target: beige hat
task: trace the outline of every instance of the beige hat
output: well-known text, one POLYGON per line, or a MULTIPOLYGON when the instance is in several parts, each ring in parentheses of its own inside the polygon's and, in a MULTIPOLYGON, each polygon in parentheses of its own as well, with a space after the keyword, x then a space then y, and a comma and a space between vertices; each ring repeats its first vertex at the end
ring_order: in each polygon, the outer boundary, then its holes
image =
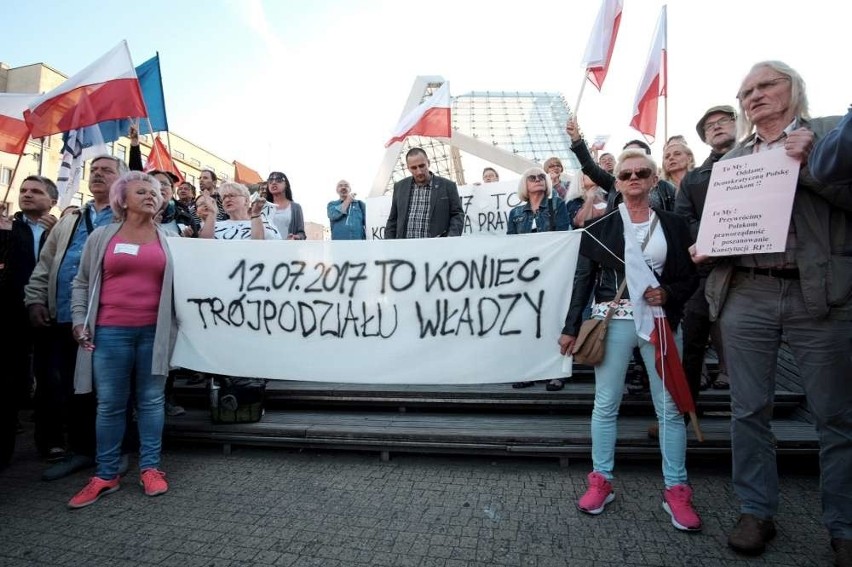
POLYGON ((737 115, 735 109, 728 105, 720 105, 718 106, 713 106, 706 111, 696 125, 696 131, 698 134, 701 141, 706 143, 705 137, 704 126, 705 122, 710 115, 717 113, 724 113, 729 115, 735 119, 737 115))

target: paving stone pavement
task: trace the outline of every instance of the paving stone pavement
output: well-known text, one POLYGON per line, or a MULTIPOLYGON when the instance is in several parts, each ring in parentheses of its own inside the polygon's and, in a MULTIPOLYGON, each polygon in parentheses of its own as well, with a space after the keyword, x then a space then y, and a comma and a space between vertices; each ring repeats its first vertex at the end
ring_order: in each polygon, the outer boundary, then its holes
POLYGON ((31 432, 19 436, 19 450, 11 467, 0 474, 0 566, 216 566, 360 567, 615 566, 831 565, 827 534, 820 523, 819 482, 814 463, 782 462, 782 498, 777 537, 762 558, 746 560, 726 548, 726 532, 734 522, 736 509, 726 460, 690 462, 689 472, 705 530, 695 535, 675 531, 661 505, 662 482, 659 461, 618 461, 615 484, 617 499, 598 517, 581 514, 574 505, 584 488, 590 462, 580 458, 561 468, 556 460, 392 454, 390 462, 382 462, 376 454, 238 447, 227 457, 214 445, 166 444, 162 467, 168 474, 170 492, 155 498, 146 497, 138 484, 138 473, 131 468, 119 491, 84 509, 68 510, 65 502, 86 483, 89 470, 50 483, 39 480, 44 466, 27 440, 31 432))

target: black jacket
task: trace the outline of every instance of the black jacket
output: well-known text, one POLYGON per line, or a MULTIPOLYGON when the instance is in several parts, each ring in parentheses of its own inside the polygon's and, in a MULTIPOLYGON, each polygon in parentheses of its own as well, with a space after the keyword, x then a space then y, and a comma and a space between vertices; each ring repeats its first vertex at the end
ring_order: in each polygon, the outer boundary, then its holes
MULTIPOLYGON (((431 180, 428 237, 461 236, 464 226, 464 210, 458 193, 457 184, 450 180, 433 174, 431 180)), ((395 183, 392 198, 391 209, 386 223, 384 239, 402 239, 406 237, 410 204, 410 195, 414 185, 413 177, 408 177, 395 183)))
MULTIPOLYGON (((3 265, 0 275, 0 304, 6 315, 10 314, 9 309, 22 309, 26 311, 24 304, 24 290, 35 267, 37 262, 34 251, 33 233, 24 220, 22 211, 18 211, 13 216, 12 230, 0 231, 0 245, 4 250, 5 257, 0 261, 3 265)), ((46 230, 41 236, 38 246, 39 252, 49 234, 46 230)))
POLYGON ((682 216, 687 222, 693 241, 697 239, 700 221, 708 189, 713 166, 724 154, 713 152, 700 166, 688 172, 681 182, 680 188, 675 199, 674 212, 682 216))
MULTIPOLYGON (((562 333, 568 335, 577 336, 582 322, 582 314, 594 289, 596 302, 607 302, 614 299, 618 288, 625 276, 624 264, 587 234, 590 233, 601 242, 619 258, 624 259, 624 225, 620 214, 615 212, 593 224, 583 233, 571 302, 562 333)), ((659 219, 657 230, 663 229, 667 244, 667 255, 663 272, 657 276, 668 297, 663 308, 672 330, 676 330, 682 316, 683 305, 691 296, 698 284, 695 268, 688 251, 691 241, 686 223, 678 215, 653 208, 659 219)), ((629 299, 629 290, 625 288, 622 298, 629 299)))

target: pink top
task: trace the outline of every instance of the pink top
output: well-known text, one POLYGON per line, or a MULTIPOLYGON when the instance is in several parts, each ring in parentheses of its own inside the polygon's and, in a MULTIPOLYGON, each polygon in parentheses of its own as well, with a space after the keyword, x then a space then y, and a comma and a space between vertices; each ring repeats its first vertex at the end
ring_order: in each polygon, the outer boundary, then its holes
POLYGON ((158 239, 141 245, 127 243, 117 235, 109 242, 103 263, 102 283, 97 321, 97 325, 132 327, 152 325, 156 323, 166 262, 166 255, 158 239))

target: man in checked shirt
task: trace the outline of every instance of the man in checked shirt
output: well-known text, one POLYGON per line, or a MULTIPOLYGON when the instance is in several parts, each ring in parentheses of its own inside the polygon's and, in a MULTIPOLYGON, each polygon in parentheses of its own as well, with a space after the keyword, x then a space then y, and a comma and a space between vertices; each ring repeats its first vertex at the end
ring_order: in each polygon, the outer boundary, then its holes
POLYGON ((422 238, 461 236, 464 223, 464 212, 455 182, 435 175, 429 171, 429 160, 423 148, 416 147, 409 150, 406 155, 406 164, 412 176, 395 183, 391 209, 385 226, 385 239, 422 238))

